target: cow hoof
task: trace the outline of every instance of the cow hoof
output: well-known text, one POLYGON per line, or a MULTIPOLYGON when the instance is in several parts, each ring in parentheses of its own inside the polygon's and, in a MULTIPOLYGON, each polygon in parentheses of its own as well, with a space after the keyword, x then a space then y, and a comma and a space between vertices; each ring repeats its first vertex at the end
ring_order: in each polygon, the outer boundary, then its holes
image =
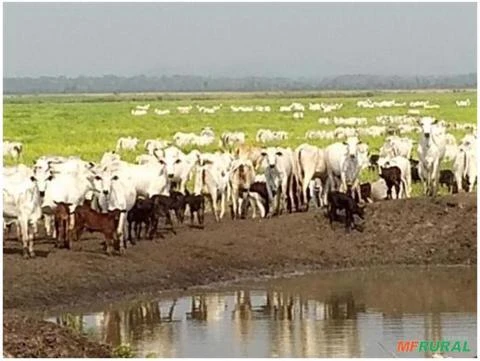
POLYGON ((35 256, 36 256, 34 251, 30 251, 32 252, 29 252, 29 257, 31 258, 35 258, 35 256))
POLYGON ((120 255, 123 256, 126 254, 125 248, 121 248, 119 251, 120 255))
POLYGON ((23 252, 23 257, 24 259, 28 259, 29 257, 28 250, 24 249, 23 252))

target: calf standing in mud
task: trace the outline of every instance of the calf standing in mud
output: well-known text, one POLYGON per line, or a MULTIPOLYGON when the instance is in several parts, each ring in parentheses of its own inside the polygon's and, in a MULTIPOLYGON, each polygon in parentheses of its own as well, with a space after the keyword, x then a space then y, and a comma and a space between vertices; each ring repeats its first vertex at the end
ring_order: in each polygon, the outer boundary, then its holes
POLYGON ((364 219, 364 209, 357 204, 353 198, 346 194, 338 191, 330 191, 327 196, 328 204, 328 214, 331 227, 333 228, 333 222, 337 215, 336 212, 338 210, 345 210, 345 223, 346 231, 349 232, 351 228, 355 228, 354 218, 354 214, 356 214, 362 219, 364 219))
POLYGON ((115 240, 120 241, 117 236, 116 230, 120 216, 122 210, 116 209, 107 213, 101 213, 92 209, 89 201, 87 201, 82 205, 75 208, 75 223, 73 231, 73 235, 75 236, 75 240, 78 241, 83 231, 86 230, 90 232, 101 232, 105 238, 105 250, 107 255, 111 255, 115 240))

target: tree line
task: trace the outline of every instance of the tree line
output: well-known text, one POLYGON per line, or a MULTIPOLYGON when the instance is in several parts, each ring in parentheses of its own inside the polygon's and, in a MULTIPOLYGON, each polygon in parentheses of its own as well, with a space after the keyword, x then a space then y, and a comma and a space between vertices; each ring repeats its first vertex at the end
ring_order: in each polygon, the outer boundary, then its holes
POLYGON ((87 76, 71 77, 62 76, 56 77, 41 76, 36 78, 28 77, 10 77, 4 78, 4 94, 68 93, 113 93, 136 92, 197 92, 220 91, 246 92, 251 91, 285 91, 348 90, 433 89, 454 89, 477 88, 477 73, 468 74, 433 76, 393 76, 371 75, 347 75, 327 77, 322 79, 304 78, 293 79, 280 77, 244 77, 240 78, 228 77, 210 77, 183 75, 161 76, 147 76, 143 75, 128 77, 109 75, 98 77, 87 76))

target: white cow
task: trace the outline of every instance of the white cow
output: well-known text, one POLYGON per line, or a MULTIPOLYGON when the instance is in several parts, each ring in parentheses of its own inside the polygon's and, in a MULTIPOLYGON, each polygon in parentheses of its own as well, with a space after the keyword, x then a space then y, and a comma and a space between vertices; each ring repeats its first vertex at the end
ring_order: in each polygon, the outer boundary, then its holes
POLYGON ((192 109, 192 108, 191 104, 190 106, 179 106, 177 107, 177 111, 181 114, 189 114, 192 109))
POLYGON ((133 164, 122 161, 118 161, 110 164, 100 171, 105 171, 122 176, 121 179, 129 179, 130 184, 132 184, 137 195, 148 197, 159 194, 168 195, 169 191, 169 185, 167 177, 167 173, 165 164, 161 162, 150 162, 142 164, 133 164))
MULTIPOLYGON (((361 143, 357 137, 350 137, 343 143, 334 143, 326 147, 325 152, 328 177, 328 182, 327 191, 339 189, 342 192, 346 192, 349 186, 350 186, 359 193, 358 177, 361 169, 361 166, 358 160, 358 145, 361 143), (341 184, 337 184, 339 180, 341 184)), ((358 198, 360 198, 360 194, 358 194, 358 198)))
POLYGON ((36 256, 33 249, 34 243, 34 238, 37 231, 37 223, 42 215, 40 205, 40 198, 37 185, 33 176, 28 176, 22 171, 16 173, 4 174, 3 180, 4 184, 3 189, 3 212, 4 222, 15 221, 19 227, 19 238, 21 238, 23 247, 23 254, 25 258, 36 256))
POLYGON ((116 147, 116 151, 125 150, 135 151, 136 147, 137 146, 139 142, 138 138, 134 138, 134 137, 129 136, 127 137, 122 137, 118 139, 116 147))
POLYGON ((135 182, 125 172, 103 171, 98 173, 94 176, 93 183, 94 188, 99 194, 99 203, 103 212, 112 211, 118 208, 121 212, 116 232, 119 240, 120 253, 123 254, 125 252, 124 247, 126 243, 128 232, 128 225, 126 219, 128 211, 133 208, 136 200, 137 194, 135 190, 135 182))
POLYGON ((131 115, 136 116, 142 116, 147 114, 148 113, 147 110, 137 109, 132 109, 131 111, 131 115))
POLYGON ((286 207, 286 197, 288 197, 293 209, 293 186, 295 166, 294 163, 294 154, 290 148, 274 147, 269 147, 262 150, 262 164, 265 170, 265 174, 267 182, 268 197, 272 206, 268 209, 275 214, 280 214, 286 207))
POLYGON ((9 156, 16 160, 21 156, 23 150, 23 146, 21 142, 4 141, 3 144, 3 155, 4 157, 9 156))
POLYGON ((42 198, 41 208, 44 215, 52 216, 57 203, 63 202, 68 204, 70 216, 69 227, 68 231, 73 230, 75 221, 74 216, 75 208, 83 203, 85 199, 92 199, 94 189, 90 179, 90 172, 84 171, 66 171, 49 175, 46 179, 37 179, 37 184, 43 188, 44 194, 42 198))
POLYGON ((149 110, 150 106, 150 104, 145 104, 147 105, 138 105, 137 104, 136 109, 140 110, 144 110, 145 111, 149 110))
POLYGON ((229 185, 231 192, 231 197, 233 210, 233 214, 235 218, 241 216, 242 204, 245 199, 248 195, 248 192, 252 183, 253 183, 255 176, 255 170, 253 164, 250 160, 240 159, 232 160, 229 175, 229 185))
POLYGON ((458 146, 458 151, 454 160, 453 166, 453 170, 455 178, 459 191, 463 191, 462 182, 463 178, 468 180, 468 191, 472 192, 477 179, 476 151, 476 143, 463 142, 458 146))
MULTIPOLYGON (((87 162, 75 157, 48 157, 40 157, 35 163, 33 169, 34 176, 36 181, 41 199, 43 204, 47 186, 49 181, 53 179, 54 175, 64 174, 68 174, 75 178, 79 175, 85 178, 92 167, 93 163, 87 162)), ((48 205, 53 208, 46 207, 44 217, 45 227, 47 236, 52 236, 56 238, 55 228, 53 226, 53 221, 52 210, 55 206, 52 199, 48 205)), ((78 186, 74 184, 71 188, 72 192, 78 192, 74 188, 78 186)), ((62 199, 56 198, 56 202, 62 202, 62 199)))
MULTIPOLYGON (((301 184, 301 190, 303 198, 305 210, 308 210, 307 193, 311 181, 316 178, 325 179, 327 174, 324 150, 308 144, 303 144, 296 148, 294 153, 295 159, 295 163, 297 167, 296 172, 296 176, 301 184)), ((323 193, 324 189, 323 185, 323 181, 316 183, 320 186, 319 193, 320 205, 323 206, 323 202, 322 198, 326 197, 323 193)))
POLYGON ((385 157, 391 157, 400 156, 410 158, 412 147, 413 149, 413 141, 408 138, 403 138, 396 136, 388 136, 386 139, 385 144, 381 147, 380 152, 380 156, 385 157))
POLYGON ((430 117, 424 117, 419 121, 422 131, 417 151, 419 158, 419 175, 423 182, 425 195, 435 196, 437 192, 440 168, 440 164, 444 157, 446 149, 446 141, 444 128, 436 126, 436 121, 430 117))
POLYGON ((203 159, 201 165, 200 164, 196 166, 196 173, 194 190, 194 194, 199 194, 208 195, 211 202, 211 207, 217 222, 219 222, 224 216, 226 208, 226 202, 229 197, 229 175, 228 171, 221 162, 209 159, 203 159), (218 214, 218 199, 219 195, 221 205, 220 214, 218 214))
POLYGON ((154 113, 160 116, 167 115, 171 114, 170 113, 170 110, 166 109, 159 109, 155 108, 154 111, 154 113))
POLYGON ((169 146, 170 144, 171 143, 165 140, 155 139, 147 139, 144 143, 145 150, 149 153, 147 154, 153 155, 155 149, 163 149, 169 146))
POLYGON ((159 152, 155 152, 155 155, 161 164, 165 165, 165 169, 169 182, 174 182, 178 184, 179 191, 185 195, 186 184, 190 177, 190 175, 198 161, 201 153, 197 150, 192 150, 188 155, 184 154, 181 150, 173 146, 164 149, 164 154, 159 154, 159 152))
POLYGON ((224 132, 221 137, 220 144, 221 146, 226 147, 230 147, 236 145, 240 145, 245 143, 245 133, 243 132, 224 132))
POLYGON ((471 102, 470 103, 470 99, 465 99, 467 100, 457 100, 456 103, 457 107, 466 107, 470 106, 471 102))

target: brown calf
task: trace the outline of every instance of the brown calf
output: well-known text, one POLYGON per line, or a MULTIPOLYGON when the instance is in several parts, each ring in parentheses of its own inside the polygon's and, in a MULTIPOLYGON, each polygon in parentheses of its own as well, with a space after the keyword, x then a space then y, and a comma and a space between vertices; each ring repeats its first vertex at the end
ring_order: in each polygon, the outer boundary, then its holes
POLYGON ((64 247, 71 250, 70 224, 70 209, 71 203, 59 202, 54 202, 56 206, 53 211, 54 215, 54 221, 57 238, 56 236, 56 240, 55 247, 60 248, 60 242, 63 241, 64 247))
POLYGON ((81 206, 77 206, 75 210, 75 222, 74 231, 75 239, 78 240, 84 230, 91 232, 100 232, 104 235, 106 244, 105 249, 107 255, 111 255, 112 251, 113 243, 117 238, 116 230, 120 216, 122 210, 116 209, 107 213, 101 213, 92 209, 90 205, 87 203, 81 206))

